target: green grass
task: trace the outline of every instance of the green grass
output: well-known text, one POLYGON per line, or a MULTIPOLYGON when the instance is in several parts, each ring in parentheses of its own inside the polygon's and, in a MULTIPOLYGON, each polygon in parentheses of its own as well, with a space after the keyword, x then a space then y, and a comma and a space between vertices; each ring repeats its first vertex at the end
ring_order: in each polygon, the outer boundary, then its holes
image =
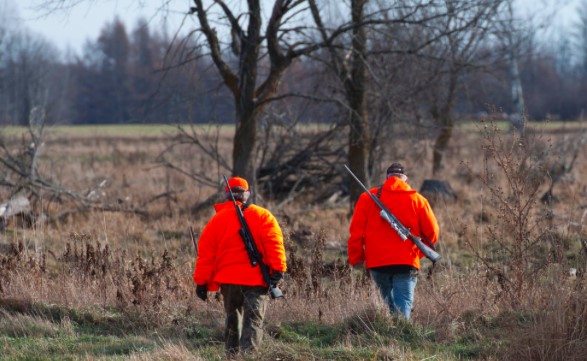
POLYGON ((47 306, 22 302, 3 300, 0 306, 0 360, 79 360, 90 356, 102 359, 115 360, 124 358, 135 353, 151 353, 167 344, 187 345, 192 352, 203 350, 212 356, 222 354, 223 350, 220 332, 205 325, 199 324, 197 320, 184 318, 176 325, 159 326, 153 323, 144 315, 135 314, 108 309, 95 308, 83 310, 54 306, 47 306))
POLYGON ((311 347, 315 347, 322 348, 322 347, 335 345, 340 339, 343 331, 338 327, 313 323, 309 322, 304 323, 294 323, 285 325, 282 329, 278 337, 278 339, 285 342, 294 343, 311 347))
POLYGON ((91 125, 69 126, 56 126, 49 128, 49 131, 56 136, 102 137, 123 137, 146 136, 163 136, 175 132, 176 127, 173 125, 138 125, 124 124, 122 125, 91 125))
MULTIPOLYGON (((105 125, 64 125, 48 126, 45 130, 53 136, 60 137, 77 136, 75 137, 86 137, 157 137, 175 134, 178 125, 172 124, 107 124, 105 125)), ((582 122, 576 121, 529 121, 528 128, 536 130, 587 130, 587 125, 582 122)), ((9 136, 19 136, 29 131, 26 127, 13 126, 0 127, 0 133, 9 136)), ((481 125, 481 121, 460 121, 456 123, 456 128, 466 131, 476 131, 480 129, 481 125)), ((221 134, 231 136, 235 130, 233 124, 220 125, 221 134)), ((193 126, 197 129, 205 132, 217 129, 218 125, 208 124, 199 124, 193 126)), ((510 128, 510 122, 501 120, 492 122, 497 128, 505 131, 510 128)), ((328 125, 321 124, 311 125, 300 126, 300 128, 315 129, 326 129, 328 125)), ((187 129, 191 125, 182 125, 187 129)))
POLYGON ((76 360, 84 358, 88 354, 96 357, 129 355, 136 352, 147 352, 156 348, 156 341, 142 336, 127 336, 123 337, 113 336, 79 335, 79 336, 39 337, 22 337, 18 338, 12 337, 0 336, 0 347, 3 351, 0 357, 1 360, 13 360, 17 359, 30 360, 76 360))
MULTIPOLYGON (((107 124, 105 125, 63 125, 47 126, 44 131, 54 137, 65 137, 72 136, 84 138, 88 137, 92 138, 97 137, 155 137, 165 136, 176 133, 178 125, 172 124, 107 124)), ((20 136, 28 132, 27 127, 13 126, 0 127, 0 133, 9 136, 20 136)), ((204 125, 193 125, 196 129, 204 131, 215 130, 217 125, 204 125)), ((221 131, 231 134, 234 130, 234 125, 220 125, 221 131)), ((191 125, 182 125, 187 129, 191 125)))
MULTIPOLYGON (((528 129, 536 131, 556 131, 554 130, 563 131, 579 130, 583 131, 587 130, 587 124, 579 121, 529 121, 527 125, 528 129)), ((457 121, 454 128, 465 131, 477 131, 482 129, 483 123, 480 121, 457 121)), ((510 121, 500 120, 491 121, 491 119, 487 119, 487 124, 502 131, 506 131, 512 128, 510 121)))
MULTIPOLYGON (((160 325, 150 323, 148 316, 109 309, 96 308, 84 310, 19 302, 0 303, 0 360, 78 360, 87 358, 105 360, 123 360, 136 353, 157 358, 162 356, 157 353, 166 348, 172 352, 182 352, 206 360, 218 360, 223 358, 224 352, 221 330, 216 326, 185 315, 172 324, 160 325)), ((340 324, 329 325, 311 321, 286 323, 271 332, 267 331, 261 354, 244 360, 268 359, 299 360, 359 360, 424 359, 433 355, 435 360, 460 360, 475 359, 490 350, 490 345, 468 332, 448 344, 436 343, 433 333, 400 319, 392 318, 382 311, 369 309, 350 318, 340 324)))

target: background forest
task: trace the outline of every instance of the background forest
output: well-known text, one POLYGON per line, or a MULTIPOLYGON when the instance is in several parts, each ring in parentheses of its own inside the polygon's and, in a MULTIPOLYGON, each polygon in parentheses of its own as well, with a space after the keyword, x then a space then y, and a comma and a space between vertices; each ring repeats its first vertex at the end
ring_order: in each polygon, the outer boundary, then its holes
MULTIPOLYGON (((174 30, 162 30, 158 23, 144 19, 135 24, 125 24, 115 17, 104 25, 99 35, 89 39, 79 53, 64 53, 42 34, 34 33, 12 20, 15 16, 7 2, 0 17, 0 124, 27 125, 30 108, 41 105, 46 108, 48 121, 53 124, 220 122, 233 123, 234 106, 225 100, 227 94, 203 44, 203 39, 195 31, 189 36, 174 30)), ((567 26, 567 30, 559 30, 554 40, 540 36, 556 14, 540 14, 547 19, 536 22, 529 13, 516 13, 511 31, 516 30, 517 58, 528 117, 533 120, 555 119, 574 120, 581 116, 584 109, 587 78, 587 5, 581 5, 577 10, 580 20, 567 26)), ((400 26, 396 20, 394 27, 386 30, 391 35, 384 35, 382 29, 378 29, 372 44, 385 51, 371 61, 372 70, 384 63, 382 84, 372 84, 371 92, 386 94, 385 101, 395 114, 401 109, 408 121, 430 117, 431 96, 439 97, 444 92, 451 73, 446 37, 437 38, 435 43, 418 50, 405 48, 407 43, 421 44, 423 26, 408 22, 400 26)), ((490 22, 482 25, 491 34, 476 37, 459 35, 461 53, 451 62, 461 67, 454 110, 457 117, 467 118, 489 111, 488 105, 509 114, 516 112, 512 99, 512 76, 504 50, 504 14, 506 8, 500 8, 500 15, 490 13, 490 22)), ((338 88, 335 78, 322 76, 328 66, 317 59, 304 58, 293 65, 282 83, 283 88, 307 97, 320 98, 338 88)), ((331 122, 338 116, 332 111, 321 111, 319 116, 302 116, 307 122, 331 122)), ((330 14, 334 17, 348 17, 342 9, 330 14)), ((228 51, 233 63, 238 62, 238 57, 228 51)), ((47 2, 46 9, 50 9, 56 2, 47 2)), ((402 8, 402 2, 397 2, 396 8, 402 8)), ((428 22, 440 20, 429 18, 428 22)))

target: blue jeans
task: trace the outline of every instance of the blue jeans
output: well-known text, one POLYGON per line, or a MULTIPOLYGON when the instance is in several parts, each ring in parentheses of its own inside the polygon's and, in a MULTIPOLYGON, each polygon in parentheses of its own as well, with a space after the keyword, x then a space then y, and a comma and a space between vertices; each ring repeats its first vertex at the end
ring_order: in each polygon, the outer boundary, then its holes
POLYGON ((408 320, 409 320, 414 301, 414 292, 417 282, 417 271, 406 272, 391 274, 370 269, 370 274, 380 291, 382 297, 392 313, 401 313, 408 320))

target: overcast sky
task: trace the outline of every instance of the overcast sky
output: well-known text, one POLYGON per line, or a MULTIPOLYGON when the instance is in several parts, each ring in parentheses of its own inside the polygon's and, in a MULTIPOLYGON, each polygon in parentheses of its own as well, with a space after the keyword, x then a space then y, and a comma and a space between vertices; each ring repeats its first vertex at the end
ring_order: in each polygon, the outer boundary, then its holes
POLYGON ((87 40, 96 40, 106 23, 112 22, 116 16, 127 26, 127 30, 133 29, 140 17, 148 21, 152 29, 159 28, 167 26, 169 30, 173 31, 179 27, 183 21, 190 23, 196 20, 186 16, 192 1, 188 0, 96 0, 75 1, 70 0, 70 3, 78 2, 79 4, 68 9, 60 9, 49 12, 45 9, 39 8, 39 4, 51 1, 43 0, 0 0, 0 1, 12 1, 12 6, 16 6, 19 20, 29 29, 44 36, 62 50, 69 48, 75 51, 80 51, 87 40))
MULTIPOLYGON (((117 16, 123 21, 129 30, 133 28, 141 16, 148 20, 151 29, 160 28, 167 25, 168 30, 175 31, 184 20, 189 29, 196 19, 184 16, 193 2, 189 0, 65 0, 0 0, 9 3, 11 7, 16 7, 16 12, 10 12, 2 16, 17 20, 21 20, 28 29, 44 36, 62 50, 69 49, 79 53, 88 39, 95 40, 106 23, 111 21, 117 16), (59 10, 48 13, 38 6, 39 4, 51 2, 80 3, 69 9, 59 10)), ((557 9, 559 14, 553 23, 551 32, 570 27, 577 21, 577 7, 580 0, 516 0, 519 6, 518 10, 521 15, 549 8, 540 2, 550 3, 550 9, 557 9)), ((0 12, 2 7, 0 3, 0 12)))

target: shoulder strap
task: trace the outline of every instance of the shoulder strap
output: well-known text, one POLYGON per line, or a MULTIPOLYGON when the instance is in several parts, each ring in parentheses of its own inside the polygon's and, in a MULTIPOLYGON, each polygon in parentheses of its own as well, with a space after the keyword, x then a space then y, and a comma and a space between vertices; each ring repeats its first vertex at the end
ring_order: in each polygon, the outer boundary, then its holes
POLYGON ((243 212, 250 206, 253 204, 251 203, 243 203, 241 208, 243 212))
POLYGON ((380 198, 382 193, 383 187, 383 185, 381 185, 378 190, 377 193, 377 198, 381 199, 380 198))
MULTIPOLYGON (((377 194, 376 192, 376 196, 378 199, 382 196, 381 195, 383 189, 383 185, 381 185, 378 189, 377 194)), ((377 205, 375 204, 377 203, 373 203, 375 206, 374 210, 375 209, 379 209, 377 205)))

